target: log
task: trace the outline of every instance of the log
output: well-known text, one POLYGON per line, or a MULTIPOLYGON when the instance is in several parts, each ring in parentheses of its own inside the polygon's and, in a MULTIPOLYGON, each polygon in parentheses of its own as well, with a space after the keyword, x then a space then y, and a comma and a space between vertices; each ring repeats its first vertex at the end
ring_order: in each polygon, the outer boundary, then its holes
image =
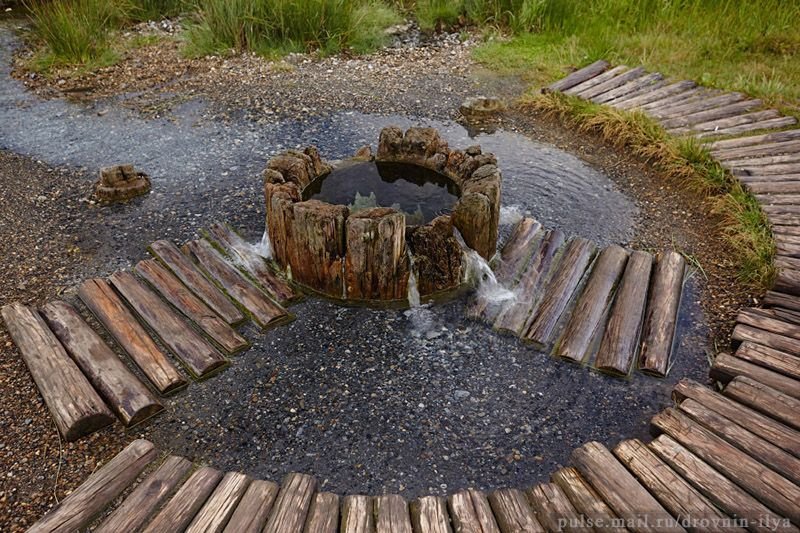
POLYGON ((542 90, 542 92, 549 92, 564 91, 573 87, 604 72, 610 66, 608 62, 604 60, 599 60, 573 72, 567 76, 551 84, 542 90))
POLYGON ((370 533, 375 532, 375 525, 373 509, 373 502, 371 496, 361 495, 348 495, 343 498, 342 502, 340 527, 339 531, 342 533, 370 533))
POLYGON ((613 101, 626 95, 639 91, 640 89, 649 87, 663 79, 663 76, 659 73, 651 73, 632 80, 616 88, 594 97, 590 100, 596 103, 609 105, 613 105, 613 101))
POLYGON ((29 533, 61 532, 66 533, 80 530, 90 524, 93 518, 134 482, 137 477, 156 457, 157 453, 152 443, 142 439, 137 439, 93 473, 75 490, 54 507, 28 530, 29 533))
POLYGON ((244 308, 259 327, 264 328, 281 323, 287 320, 288 314, 284 308, 272 300, 264 293, 258 289, 237 270, 223 259, 215 249, 205 240, 187 242, 186 247, 190 254, 215 281, 221 288, 244 308))
POLYGON ((696 87, 696 82, 689 80, 685 80, 676 82, 646 93, 629 98, 624 98, 615 103, 615 107, 622 109, 632 109, 667 98, 679 95, 696 87))
POLYGON ((45 402, 61 435, 68 441, 73 441, 87 434, 113 423, 114 416, 48 327, 40 316, 34 310, 17 303, 7 305, 2 308, 2 316, 11 337, 17 346, 41 395, 45 402))
POLYGON ((790 141, 762 144, 746 147, 721 150, 712 150, 710 155, 721 162, 728 160, 760 156, 766 156, 795 153, 800 152, 800 140, 790 141))
POLYGON ((782 225, 800 225, 800 217, 795 214, 785 214, 775 213, 769 214, 768 212, 767 217, 769 221, 773 226, 782 225))
MULTIPOLYGON (((736 520, 730 525, 742 525, 741 520, 752 531, 765 533, 776 530, 773 528, 786 520, 776 514, 738 486, 667 435, 661 435, 649 444, 650 448, 665 462, 682 477, 691 483, 698 491, 723 512, 736 520)), ((798 531, 788 523, 785 527, 778 527, 779 531, 798 531)))
POLYGON ((775 129, 782 128, 796 124, 797 120, 793 117, 777 117, 755 122, 749 122, 738 125, 725 128, 721 128, 711 131, 707 131, 694 136, 697 138, 704 138, 714 136, 718 136, 739 135, 743 133, 751 132, 761 130, 775 129))
POLYGON ((797 181, 744 181, 748 190, 755 195, 776 194, 800 194, 800 175, 796 175, 797 181))
POLYGON ((796 415, 800 410, 800 401, 764 384, 745 376, 738 376, 729 382, 723 391, 724 395, 751 407, 781 422, 789 427, 800 430, 800 422, 796 415))
POLYGON ((574 450, 571 455, 571 461, 582 475, 609 505, 617 516, 624 520, 625 525, 632 531, 684 531, 653 496, 649 493, 603 445, 597 442, 589 442, 574 450))
POLYGON ((337 533, 339 524, 339 496, 329 492, 316 493, 310 507, 304 529, 304 533, 337 533))
POLYGON ((502 283, 512 284, 518 280, 524 268, 531 258, 536 243, 542 236, 541 231, 542 227, 540 223, 531 218, 523 218, 516 226, 511 236, 500 251, 498 264, 494 268, 497 279, 502 283))
POLYGON ((516 489, 499 489, 489 494, 488 499, 501 533, 545 533, 544 529, 537 519, 524 493, 516 489))
POLYGON ((765 120, 768 120, 780 117, 780 112, 774 109, 763 110, 721 119, 717 119, 693 125, 690 129, 693 132, 714 132, 718 130, 734 127, 742 125, 746 125, 765 120))
POLYGON ((593 267, 587 283, 576 304, 559 340, 556 344, 553 354, 580 363, 584 361, 589 354, 589 350, 602 331, 602 327, 618 281, 623 271, 628 255, 625 249, 616 245, 612 245, 601 251, 593 267))
POLYGON ((727 139, 713 142, 708 145, 709 150, 723 150, 737 148, 748 147, 757 145, 788 141, 796 139, 800 139, 800 130, 789 130, 745 137, 741 137, 732 139, 727 139))
POLYGON ((632 80, 637 79, 647 74, 647 71, 642 67, 636 67, 611 78, 604 82, 596 85, 577 94, 582 99, 589 100, 621 86, 632 80))
POLYGON ((629 258, 600 344, 594 366, 602 371, 620 375, 627 376, 637 353, 639 336, 642 326, 653 258, 648 252, 634 251, 629 258))
POLYGON ((678 314, 682 293, 685 265, 685 261, 682 255, 673 250, 659 255, 654 269, 643 332, 639 367, 641 371, 662 377, 667 374, 673 349, 678 314))
POLYGON ((800 341, 792 338, 765 331, 745 324, 737 324, 734 328, 732 335, 732 340, 738 342, 750 342, 762 345, 789 353, 800 353, 800 341))
POLYGON ((762 301, 764 306, 782 308, 796 311, 800 311, 800 297, 794 295, 786 294, 776 291, 767 291, 762 301))
POLYGON ((208 279, 200 271, 173 243, 161 239, 151 244, 149 248, 150 252, 169 268, 176 277, 202 300, 224 320, 229 324, 233 325, 241 323, 245 320, 245 316, 233 303, 230 299, 226 296, 208 279))
POLYGON ((674 471, 648 447, 637 439, 621 441, 612 451, 616 456, 673 516, 689 523, 695 522, 699 526, 687 527, 688 531, 712 531, 720 533, 730 531, 746 531, 741 528, 720 525, 728 516, 721 512, 688 482, 674 471), (702 521, 709 521, 708 525, 702 521))
POLYGON ((129 531, 138 531, 152 514, 169 496, 189 472, 192 466, 190 461, 178 456, 170 456, 152 473, 139 484, 125 499, 122 504, 111 513, 94 532, 99 533, 115 533, 129 531))
POLYGON ((411 503, 410 508, 410 514, 413 531, 416 533, 452 533, 450 522, 446 506, 446 501, 443 497, 433 496, 425 496, 418 499, 411 503))
MULTIPOLYGON (((800 163, 796 162, 780 163, 753 167, 728 165, 726 167, 732 169, 733 175, 760 176, 767 177, 772 175, 776 175, 780 176, 800 174, 800 163)), ((786 156, 773 156, 776 157, 788 157, 786 156)))
POLYGON ((251 480, 248 476, 237 472, 227 472, 203 506, 198 512, 186 530, 186 533, 218 533, 222 532, 237 505, 244 494, 251 480))
POLYGON ((483 492, 473 489, 465 489, 448 496, 448 508, 455 533, 501 533, 499 528, 492 512, 489 501, 483 492))
POLYGON ((222 478, 222 473, 210 467, 202 467, 194 472, 149 524, 145 527, 142 533, 158 533, 174 531, 182 531, 186 528, 217 486, 222 478))
POLYGON ((669 129, 685 127, 690 127, 696 124, 713 120, 726 118, 742 114, 747 112, 762 105, 762 101, 757 99, 750 99, 732 103, 728 105, 716 106, 707 109, 679 115, 661 122, 662 127, 669 129))
POLYGON ((664 106, 650 111, 649 114, 661 121, 666 122, 673 118, 691 115, 701 112, 719 107, 737 103, 745 99, 745 96, 740 93, 724 93, 717 95, 708 97, 687 102, 678 102, 673 105, 664 106))
POLYGON ((705 88, 701 87, 695 87, 685 91, 643 104, 630 109, 636 109, 648 114, 653 109, 664 109, 701 100, 708 97, 712 92, 705 88))
POLYGON ((788 155, 768 156, 730 160, 726 161, 725 166, 728 168, 755 168, 779 164, 795 163, 800 161, 800 154, 786 154, 788 155))
POLYGON ((234 330, 231 326, 189 290, 172 274, 168 270, 155 260, 143 260, 136 265, 135 272, 187 318, 193 322, 207 337, 228 354, 233 354, 247 349, 250 345, 248 341, 234 330))
POLYGON ((765 466, 673 408, 668 408, 655 416, 651 422, 654 432, 664 432, 730 479, 745 489, 763 503, 778 513, 796 522, 800 519, 800 508, 795 503, 800 500, 800 488, 785 478, 765 466))
POLYGON ((317 484, 315 478, 304 474, 290 473, 284 479, 271 514, 264 529, 264 533, 294 533, 302 530, 311 503, 313 499, 317 484))
MULTIPOLYGON (((785 269, 779 269, 776 276, 775 281, 772 289, 794 295, 800 295, 800 271, 785 269)), ((778 217, 769 217, 771 221, 776 219, 778 217)))
POLYGON ((110 276, 110 281, 138 315, 158 336, 161 340, 176 356, 190 373, 197 378, 203 378, 228 365, 228 361, 193 329, 170 309, 157 295, 138 282, 132 273, 119 271, 110 276))
POLYGON ((639 96, 648 94, 666 86, 667 82, 660 73, 655 73, 647 76, 653 76, 653 79, 657 79, 657 81, 651 82, 621 96, 617 97, 605 102, 605 105, 619 108, 619 104, 639 96))
POLYGON ((235 264, 246 271, 261 288, 275 300, 282 304, 286 304, 298 298, 296 291, 291 287, 287 281, 273 271, 269 266, 266 259, 255 251, 254 246, 246 242, 238 234, 225 224, 217 223, 211 226, 209 233, 212 239, 233 259, 235 264))
MULTIPOLYGON (((594 524, 599 528, 604 527, 610 528, 617 520, 616 515, 600 496, 586 481, 574 467, 562 467, 551 475, 552 482, 560 487, 578 513, 585 519, 587 523, 594 524)), ((620 532, 627 531, 623 526, 612 528, 620 532)))
POLYGON ((800 382, 772 371, 736 358, 728 354, 720 353, 716 357, 709 373, 711 377, 723 383, 727 383, 737 376, 744 376, 762 383, 794 398, 800 398, 800 382))
POLYGON ((47 304, 41 312, 48 325, 86 377, 126 426, 135 425, 163 410, 162 405, 86 322, 72 306, 62 301, 55 301, 47 304))
POLYGON ((567 308, 594 256, 596 246, 588 240, 581 238, 574 238, 567 244, 561 257, 558 262, 553 268, 553 273, 546 282, 540 302, 532 312, 524 335, 525 339, 544 346, 552 342, 560 318, 567 308))
POLYGON ((586 525, 584 519, 574 508, 566 496, 557 485, 550 483, 543 483, 532 488, 526 493, 538 521, 547 531, 563 531, 589 533, 594 532, 593 528, 586 525))
POLYGON ((374 510, 376 531, 383 533, 412 533, 412 528, 408 505, 405 499, 398 495, 384 495, 374 497, 374 510))
POLYGON ((779 373, 796 380, 800 381, 800 357, 767 347, 748 342, 743 342, 733 355, 737 358, 779 373))
POLYGON ((262 480, 253 480, 248 487, 230 518, 224 530, 225 533, 261 533, 271 510, 279 489, 278 485, 274 482, 262 480))
POLYGON ((569 88, 562 90, 565 94, 576 96, 579 96, 581 92, 588 90, 601 84, 627 71, 628 67, 620 65, 615 67, 608 69, 601 73, 569 88))

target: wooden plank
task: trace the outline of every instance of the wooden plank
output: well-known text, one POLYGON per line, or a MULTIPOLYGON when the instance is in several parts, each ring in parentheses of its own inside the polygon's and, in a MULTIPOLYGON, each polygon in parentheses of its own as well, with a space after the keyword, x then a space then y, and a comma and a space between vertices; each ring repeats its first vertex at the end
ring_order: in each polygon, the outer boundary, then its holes
POLYGON ((158 533, 174 531, 184 531, 219 483, 222 478, 222 473, 210 467, 203 467, 194 472, 144 529, 142 533, 158 533))
POLYGON ((288 319, 288 314, 284 308, 272 300, 263 292, 257 288, 234 267, 225 261, 222 257, 206 240, 188 242, 186 246, 190 254, 215 281, 222 287, 224 291, 245 308, 255 322, 259 327, 264 328, 284 322, 288 319))
POLYGON ((540 302, 531 314, 528 325, 525 329, 524 338, 528 340, 543 346, 551 343, 555 334, 558 321, 567 308, 583 277, 584 273, 589 266, 596 249, 594 243, 582 238, 573 238, 567 244, 562 255, 554 269, 544 288, 540 302))
POLYGON ((190 373, 197 378, 203 378, 228 365, 228 361, 211 345, 175 313, 154 293, 138 282, 132 273, 119 271, 110 276, 109 280, 139 316, 158 336, 165 345, 171 350, 190 373))
POLYGON ((157 469, 141 482, 109 516, 93 532, 98 533, 114 533, 132 531, 137 531, 147 520, 151 515, 169 496, 191 469, 191 462, 179 456, 169 456, 157 469))
POLYGON ((648 114, 664 122, 675 117, 687 116, 711 109, 732 104, 737 103, 745 99, 744 95, 740 93, 722 93, 722 94, 711 96, 686 103, 679 102, 673 105, 666 106, 651 110, 648 114))
POLYGON ((800 430, 800 419, 796 416, 800 409, 800 401, 779 391, 746 376, 737 376, 723 389, 723 394, 755 409, 795 429, 800 430))
POLYGON ((304 529, 304 533, 337 533, 339 524, 339 496, 329 492, 322 492, 316 494, 310 506, 304 529))
POLYGON ((455 533, 500 533, 499 527, 495 519, 488 499, 483 492, 473 489, 467 489, 451 494, 448 498, 448 508, 455 533))
POLYGON ((635 250, 628 259, 627 265, 618 289, 608 322, 598 350, 595 365, 599 370, 619 375, 627 375, 636 357, 639 337, 645 313, 645 307, 653 259, 651 254, 635 250))
POLYGON ((232 354, 247 349, 250 345, 248 341, 236 332, 233 328, 187 288, 169 271, 156 260, 143 260, 136 265, 135 272, 190 320, 217 345, 227 353, 232 354))
POLYGON ((661 124, 665 129, 688 127, 707 121, 731 117, 745 113, 762 105, 762 101, 757 99, 751 99, 736 102, 726 105, 712 107, 704 110, 700 110, 686 114, 681 114, 662 121, 661 124))
POLYGON ((625 520, 626 526, 632 531, 684 531, 653 496, 649 493, 603 445, 597 442, 589 442, 574 450, 571 455, 571 461, 582 475, 610 506, 617 516, 625 520))
POLYGON ((632 80, 637 79, 647 74, 647 71, 642 67, 637 67, 618 75, 606 81, 588 89, 584 90, 577 94, 580 98, 589 100, 621 86, 632 80))
POLYGON ((361 495, 348 495, 343 498, 342 502, 340 528, 339 531, 343 533, 371 533, 375 531, 375 527, 373 502, 371 496, 361 495))
POLYGON ((41 312, 47 324, 89 381, 102 396, 126 426, 132 426, 160 412, 164 408, 150 391, 127 367, 71 305, 61 301, 54 301, 45 305, 41 312))
POLYGON ((777 530, 784 531, 798 531, 790 524, 781 524, 788 521, 773 512, 752 496, 667 435, 661 435, 649 444, 650 448, 680 476, 691 483, 696 489, 723 512, 732 517, 745 521, 749 530, 764 533, 777 530))
POLYGON ((690 523, 695 521, 699 526, 687 528, 691 531, 711 531, 715 532, 746 531, 742 528, 722 525, 727 517, 690 484, 674 471, 670 467, 642 442, 637 439, 621 441, 613 450, 614 454, 672 515, 690 523), (709 521, 700 527, 701 521, 709 521))
POLYGON ((664 109, 668 107, 672 107, 698 101, 707 98, 714 93, 706 88, 702 87, 695 87, 685 91, 643 104, 637 106, 633 109, 641 110, 647 114, 654 109, 664 109))
MULTIPOLYGON (((800 271, 787 269, 783 268, 779 268, 773 285, 773 289, 779 291, 790 294, 800 295, 800 271)), ((778 217, 770 216, 770 222, 778 217)), ((800 353, 799 349, 796 353, 800 353)))
POLYGON ((246 491, 237 505, 224 530, 225 533, 260 533, 265 524, 279 490, 278 484, 264 480, 253 480, 248 486, 246 491))
POLYGON ((580 363, 588 357, 590 348, 595 340, 599 335, 617 283, 622 273, 628 257, 626 250, 619 246, 613 245, 601 251, 593 267, 587 283, 576 304, 559 340, 556 344, 553 354, 580 363))
POLYGON ((2 316, 11 337, 17 346, 28 369, 61 435, 68 441, 74 441, 82 436, 113 423, 114 416, 75 363, 69 356, 57 338, 35 311, 19 303, 6 305, 2 309, 2 316))
POLYGON ((797 175, 797 181, 745 181, 747 189, 754 194, 758 195, 771 194, 800 194, 800 175, 797 175))
POLYGON ((187 382, 142 326, 138 322, 106 280, 100 279, 91 279, 84 282, 78 289, 78 296, 86 306, 142 371, 161 394, 168 394, 186 386, 187 382))
POLYGON ((748 147, 720 150, 712 150, 710 155, 719 161, 721 161, 766 155, 775 155, 795 153, 800 152, 800 140, 755 145, 748 147))
POLYGON ((244 494, 251 480, 248 476, 237 472, 227 472, 203 506, 198 512, 186 530, 186 533, 218 533, 222 532, 240 500, 244 494))
POLYGON ((725 128, 719 128, 712 131, 706 131, 697 135, 696 138, 704 138, 714 136, 723 136, 734 135, 761 130, 775 129, 782 128, 796 124, 797 120, 793 117, 782 117, 770 118, 765 120, 754 122, 746 122, 742 124, 725 128))
POLYGON ((615 107, 622 109, 631 109, 677 95, 679 95, 696 87, 696 82, 689 80, 683 80, 665 86, 656 90, 629 98, 625 98, 615 103, 615 107))
POLYGON ((267 523, 264 529, 264 533, 294 533, 303 529, 310 506, 313 499, 317 484, 316 479, 308 475, 296 473, 290 473, 283 480, 281 488, 267 523))
POLYGON ((670 436, 727 477, 741 486, 763 503, 776 512, 796 522, 800 520, 800 508, 795 503, 800 500, 800 487, 765 466, 705 428, 674 408, 668 408, 655 416, 651 422, 654 432, 663 432, 670 436))
POLYGON ((659 73, 651 73, 634 79, 616 88, 594 97, 591 100, 596 103, 609 105, 613 105, 613 101, 624 96, 650 86, 662 80, 663 76, 659 73))
POLYGON ((800 380, 800 357, 767 347, 748 342, 744 342, 739 346, 734 355, 735 357, 779 373, 796 380, 800 380))
POLYGON ((761 463, 795 483, 800 479, 800 460, 783 450, 742 427, 734 420, 729 419, 709 409, 692 399, 686 399, 678 408, 680 412, 684 413, 703 426, 761 463))
MULTIPOLYGON (((374 501, 374 510, 376 531, 383 533, 412 533, 412 527, 408 504, 404 498, 396 494, 392 495, 375 496, 374 501)), ((455 533, 460 533, 457 529, 455 533)))
POLYGON ((620 65, 609 69, 601 73, 582 82, 562 91, 566 94, 577 96, 582 92, 599 85, 607 81, 628 70, 628 66, 620 65))
POLYGON ((412 528, 415 533, 452 533, 445 498, 436 496, 426 496, 417 499, 410 504, 410 513, 412 528))
MULTIPOLYGON (((760 176, 765 177, 766 180, 768 176, 775 175, 782 176, 800 174, 800 162, 792 162, 790 163, 779 163, 754 167, 726 165, 727 168, 732 169, 733 175, 760 176)), ((786 156, 773 156, 776 157, 788 157, 786 156)))
POLYGON ((788 141, 796 139, 800 139, 800 129, 797 129, 751 136, 722 140, 709 143, 708 148, 711 150, 723 150, 746 147, 771 143, 788 141))
POLYGON ((575 509, 558 485, 551 483, 542 483, 526 491, 528 498, 538 521, 546 531, 562 531, 592 533, 594 529, 586 525, 584 518, 575 509))
POLYGON ((498 489, 489 494, 488 499, 492 509, 499 528, 502 533, 545 532, 544 528, 539 523, 524 493, 516 489, 498 489))
POLYGON ((779 164, 794 163, 800 161, 800 154, 785 154, 787 155, 767 156, 729 160, 724 163, 727 168, 754 168, 779 164))
POLYGON ((794 295, 786 294, 776 291, 767 291, 762 302, 765 306, 782 308, 796 311, 800 311, 800 297, 794 295))
POLYGON ((756 122, 778 118, 781 116, 779 111, 772 109, 767 110, 763 110, 721 119, 717 119, 693 125, 692 127, 686 129, 695 132, 713 132, 724 129, 742 125, 747 125, 756 122))
POLYGON ((608 62, 604 60, 598 60, 586 66, 571 73, 567 76, 555 82, 544 88, 542 92, 549 92, 564 91, 573 87, 604 72, 610 66, 608 62))
POLYGON ((673 251, 659 254, 654 270, 643 329, 639 368, 643 372, 662 377, 667 374, 673 349, 679 308, 681 300, 685 267, 685 261, 682 255, 673 251))
POLYGON ((62 532, 66 533, 82 529, 88 525, 96 515, 100 512, 128 487, 132 484, 145 467, 156 458, 157 453, 152 443, 142 439, 137 439, 93 473, 75 490, 54 507, 28 530, 29 533, 62 532))
POLYGON ((709 373, 711 377, 723 383, 727 383, 737 376, 744 376, 753 379, 794 398, 800 398, 800 382, 767 369, 747 362, 724 353, 719 353, 715 358, 709 373))
POLYGON ((648 94, 666 86, 667 82, 660 73, 654 73, 645 77, 653 77, 650 83, 644 84, 637 88, 620 96, 607 101, 604 103, 607 105, 618 108, 619 104, 639 96, 648 94), (657 81, 652 81, 653 78, 657 81))
MULTIPOLYGON (((562 467, 551 475, 552 482, 559 486, 575 508, 588 523, 595 524, 600 528, 612 529, 612 526, 618 519, 611 509, 594 489, 580 474, 575 467, 562 467)), ((623 532, 627 530, 621 525, 613 530, 623 532)))
POLYGON ((789 353, 800 353, 800 341, 795 339, 763 330, 744 324, 737 324, 734 328, 732 335, 732 340, 738 342, 750 342, 766 346, 789 353))

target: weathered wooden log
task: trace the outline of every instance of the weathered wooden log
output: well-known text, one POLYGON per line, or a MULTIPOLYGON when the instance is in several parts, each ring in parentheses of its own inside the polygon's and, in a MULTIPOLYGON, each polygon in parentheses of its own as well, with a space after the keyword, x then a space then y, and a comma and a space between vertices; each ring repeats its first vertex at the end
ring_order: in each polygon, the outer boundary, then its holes
POLYGON ((800 297, 794 295, 782 293, 777 291, 767 291, 762 302, 764 306, 782 308, 796 311, 800 311, 800 297))
POLYGON ((412 527, 408 504, 404 498, 396 494, 392 495, 375 496, 374 501, 375 527, 377 532, 394 533, 412 533, 412 527))
POLYGON ((463 251, 453 232, 452 218, 448 215, 443 215, 422 226, 408 228, 407 235, 407 243, 412 255, 420 296, 426 296, 444 290, 452 289, 458 287, 462 279, 462 261, 463 251))
POLYGON ((686 130, 697 133, 702 132, 714 132, 718 130, 737 126, 750 124, 755 122, 777 118, 781 116, 777 110, 771 109, 767 110, 758 111, 726 118, 712 120, 696 124, 686 130))
POLYGON ((735 326, 732 336, 732 340, 736 343, 741 342, 750 342, 786 352, 792 354, 800 354, 800 340, 761 329, 744 323, 740 323, 735 326))
POLYGON ((709 143, 708 148, 711 150, 725 150, 773 143, 782 142, 800 139, 800 130, 796 130, 783 131, 730 139, 726 139, 709 143))
POLYGON ((687 90, 633 107, 630 109, 637 109, 649 114, 650 110, 672 107, 685 104, 691 102, 698 101, 708 97, 711 92, 702 87, 694 87, 687 90))
POLYGON ((237 353, 248 348, 250 343, 231 327, 199 298, 181 283, 173 274, 158 262, 154 260, 143 260, 136 265, 135 272, 151 286, 161 294, 163 298, 169 302, 189 319, 219 347, 229 354, 237 353))
MULTIPOLYGON (((552 482, 561 488, 576 510, 585 519, 587 523, 607 525, 611 528, 611 524, 618 523, 616 515, 595 490, 580 474, 574 467, 562 467, 551 475, 552 482)), ((613 527, 613 531, 622 532, 627 531, 624 526, 613 527)))
POLYGON ((604 60, 599 60, 575 71, 558 81, 551 84, 542 90, 542 92, 549 92, 564 91, 600 74, 606 70, 610 66, 608 62, 604 60))
POLYGON ((650 291, 643 329, 639 367, 641 371, 662 377, 667 374, 673 349, 679 308, 681 300, 685 266, 685 261, 682 255, 672 250, 659 255, 653 273, 650 291))
POLYGON ((755 145, 746 147, 721 150, 712 150, 710 155, 719 161, 723 162, 727 160, 737 159, 767 155, 773 155, 788 154, 800 152, 800 140, 796 140, 755 145))
POLYGON ((495 165, 489 164, 481 167, 474 171, 470 177, 461 184, 461 196, 453 208, 452 217, 453 224, 459 231, 465 243, 485 259, 489 260, 495 255, 499 228, 499 220, 501 189, 502 178, 499 170, 495 165))
MULTIPOLYGON (((732 173, 737 176, 760 176, 767 180, 771 176, 784 176, 800 174, 800 162, 793 162, 789 163, 783 163, 751 167, 730 165, 726 167, 732 169, 732 173)), ((783 156, 774 156, 778 158, 783 156)))
POLYGON ((473 489, 466 489, 452 494, 448 498, 448 508, 454 531, 458 533, 501 533, 493 514, 489 501, 483 492, 473 489))
POLYGON ((501 532, 508 533, 528 532, 533 533, 544 533, 544 529, 537 519, 524 493, 516 489, 499 489, 489 494, 488 499, 501 532))
POLYGON ((767 347, 749 342, 743 342, 733 355, 737 358, 779 373, 796 380, 800 381, 800 357, 767 347))
POLYGON ((795 163, 800 161, 800 154, 785 154, 787 155, 767 156, 730 160, 726 161, 724 166, 727 168, 751 168, 756 169, 761 167, 779 164, 795 163))
POLYGON ((152 443, 142 439, 136 439, 118 454, 88 477, 77 489, 72 492, 29 529, 29 533, 61 532, 65 533, 81 530, 89 524, 96 515, 132 484, 145 467, 156 458, 157 453, 152 443))
POLYGON ((613 245, 601 251, 593 267, 587 283, 576 304, 559 340, 556 344, 553 354, 580 363, 584 361, 589 354, 590 347, 602 331, 602 326, 609 306, 614 294, 614 290, 626 263, 629 254, 621 247, 613 245))
POLYGON ((331 172, 332 167, 321 159, 318 149, 313 146, 308 146, 303 151, 297 150, 289 150, 271 158, 266 169, 279 172, 285 181, 295 183, 302 190, 317 178, 331 172))
POLYGON ((724 395, 751 407, 795 429, 800 430, 800 422, 796 415, 800 410, 800 401, 769 386, 746 376, 737 376, 727 384, 723 391, 724 395))
POLYGON ((578 96, 581 93, 599 85, 627 71, 629 67, 622 65, 620 65, 615 67, 608 69, 601 73, 585 80, 580 83, 576 84, 569 88, 561 90, 566 94, 578 96))
POLYGON ((342 498, 341 517, 339 532, 344 533, 375 533, 375 524, 372 497, 364 495, 349 495, 342 498))
POLYGON ((19 303, 15 303, 2 307, 2 317, 11 336, 18 348, 44 401, 47 406, 60 433, 67 441, 74 441, 82 436, 113 423, 114 416, 75 363, 69 356, 57 338, 35 311, 19 303))
POLYGON ((218 283, 221 288, 244 308, 259 327, 265 328, 285 321, 289 316, 284 308, 272 300, 262 291, 256 287, 235 268, 225 261, 219 253, 205 240, 187 242, 186 248, 194 260, 218 283))
POLYGON ((581 92, 577 94, 582 99, 590 100, 607 92, 617 88, 631 81, 642 77, 648 73, 643 67, 636 67, 595 86, 581 92))
POLYGON ((127 367, 91 327, 82 318, 72 306, 62 301, 54 301, 45 305, 41 312, 53 332, 90 382, 103 397, 126 426, 132 426, 160 412, 164 407, 127 367))
POLYGON ((669 129, 684 127, 690 127, 696 124, 712 120, 725 118, 745 113, 762 105, 762 101, 757 99, 751 99, 730 104, 712 108, 674 117, 661 122, 662 127, 669 129))
POLYGON ((198 378, 202 378, 228 365, 228 361, 212 346, 184 321, 178 316, 154 293, 145 287, 129 272, 118 271, 108 278, 139 316, 158 336, 165 345, 169 348, 192 375, 198 378))
POLYGON ((94 529, 94 533, 114 533, 132 531, 138 531, 159 505, 163 503, 188 473, 191 468, 191 462, 182 457, 170 456, 151 474, 140 483, 125 499, 102 523, 98 528, 94 529))
POLYGON ((202 467, 192 474, 169 501, 162 508, 150 523, 143 529, 142 533, 158 533, 174 531, 184 531, 219 483, 223 476, 221 472, 209 467, 202 467))
POLYGON ((567 308, 583 277, 595 253, 596 246, 588 240, 580 238, 573 238, 566 246, 562 256, 554 267, 554 271, 547 282, 538 306, 533 310, 529 324, 525 329, 524 338, 540 345, 545 346, 552 342, 560 318, 567 308))
POLYGON ((161 394, 168 394, 186 386, 187 382, 163 352, 138 322, 106 280, 100 279, 89 279, 78 288, 78 295, 80 299, 142 371, 161 394))
POLYGON ((445 498, 436 496, 426 496, 417 499, 410 504, 410 514, 413 531, 416 533, 428 532, 433 533, 452 533, 445 498))
POLYGON ((304 533, 336 533, 339 529, 339 496, 329 492, 316 493, 310 506, 304 528, 304 533))
POLYGON ((681 102, 651 110, 648 114, 662 121, 676 117, 684 116, 700 112, 714 108, 739 102, 745 99, 744 95, 740 93, 724 93, 719 95, 695 100, 687 103, 681 102))
POLYGON ((253 480, 248 487, 230 518, 224 530, 225 533, 260 533, 266 522, 279 490, 278 485, 274 482, 262 480, 253 480))
POLYGON ((794 398, 800 398, 800 382, 791 378, 724 353, 716 355, 709 373, 711 377, 723 383, 727 383, 737 376, 744 376, 762 383, 794 398))
POLYGON ((772 181, 774 180, 764 181, 753 181, 749 179, 743 181, 751 192, 756 195, 777 194, 800 194, 800 174, 791 177, 796 178, 790 181, 772 181))
POLYGON ((615 107, 622 109, 632 109, 657 101, 683 93, 696 87, 696 82, 689 80, 685 80, 673 83, 646 93, 629 98, 624 98, 615 103, 615 107))
MULTIPOLYGON (((717 136, 740 135, 740 134, 754 131, 783 128, 788 126, 795 125, 798 121, 793 117, 781 117, 771 118, 764 120, 743 123, 739 125, 723 128, 718 128, 695 135, 696 138, 703 139, 708 137, 717 136)), ((743 116, 755 115, 754 114, 742 115, 743 116)))
POLYGON ((544 483, 527 490, 527 496, 536 516, 538 522, 548 531, 563 531, 592 533, 595 529, 586 525, 583 518, 574 508, 569 500, 557 484, 544 483))
POLYGON ((315 478, 304 474, 290 473, 284 478, 278 495, 267 523, 264 529, 264 533, 293 533, 302 530, 317 486, 315 478))
MULTIPOLYGON (((800 271, 783 268, 779 268, 773 285, 773 289, 782 292, 795 295, 800 295, 800 271)), ((770 221, 775 218, 770 217, 770 221)))
POLYGON ((187 528, 185 533, 218 533, 222 532, 238 503, 244 494, 251 480, 248 476, 237 472, 227 472, 208 499, 187 528))
POLYGON ((649 87, 663 79, 663 75, 659 73, 650 73, 631 80, 616 88, 591 98, 591 101, 601 104, 612 105, 614 101, 626 95, 639 91, 640 89, 649 87))
POLYGON ((668 85, 667 81, 663 79, 663 75, 659 73, 653 73, 644 78, 649 78, 652 76, 648 83, 642 85, 635 89, 620 96, 607 101, 605 104, 610 106, 619 108, 619 104, 637 97, 651 93, 668 85))
POLYGON ((265 183, 266 211, 267 209, 266 223, 274 258, 278 264, 287 267, 290 263, 290 251, 294 248, 293 233, 293 211, 295 203, 301 201, 301 193, 296 184, 286 184, 278 185, 265 183))
POLYGON ((637 353, 639 336, 642 326, 653 259, 648 252, 634 251, 629 258, 611 310, 595 361, 595 367, 605 372, 627 376, 637 353))

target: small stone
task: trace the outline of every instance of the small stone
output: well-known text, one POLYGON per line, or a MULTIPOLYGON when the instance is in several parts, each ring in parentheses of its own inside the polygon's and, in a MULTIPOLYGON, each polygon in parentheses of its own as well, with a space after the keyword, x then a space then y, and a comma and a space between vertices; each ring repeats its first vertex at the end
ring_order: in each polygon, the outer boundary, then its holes
POLYGON ((454 391, 453 396, 455 400, 463 400, 469 397, 470 395, 469 391, 463 390, 458 390, 454 391))

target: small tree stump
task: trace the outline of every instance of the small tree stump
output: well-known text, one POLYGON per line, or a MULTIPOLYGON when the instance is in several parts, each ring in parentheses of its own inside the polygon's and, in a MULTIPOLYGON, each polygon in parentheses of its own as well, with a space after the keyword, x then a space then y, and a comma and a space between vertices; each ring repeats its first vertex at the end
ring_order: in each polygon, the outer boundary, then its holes
POLYGON ((148 193, 151 189, 151 182, 149 178, 145 173, 135 171, 134 166, 129 164, 101 168, 100 172, 100 176, 95 185, 95 196, 100 200, 104 202, 122 202, 137 196, 148 193))

